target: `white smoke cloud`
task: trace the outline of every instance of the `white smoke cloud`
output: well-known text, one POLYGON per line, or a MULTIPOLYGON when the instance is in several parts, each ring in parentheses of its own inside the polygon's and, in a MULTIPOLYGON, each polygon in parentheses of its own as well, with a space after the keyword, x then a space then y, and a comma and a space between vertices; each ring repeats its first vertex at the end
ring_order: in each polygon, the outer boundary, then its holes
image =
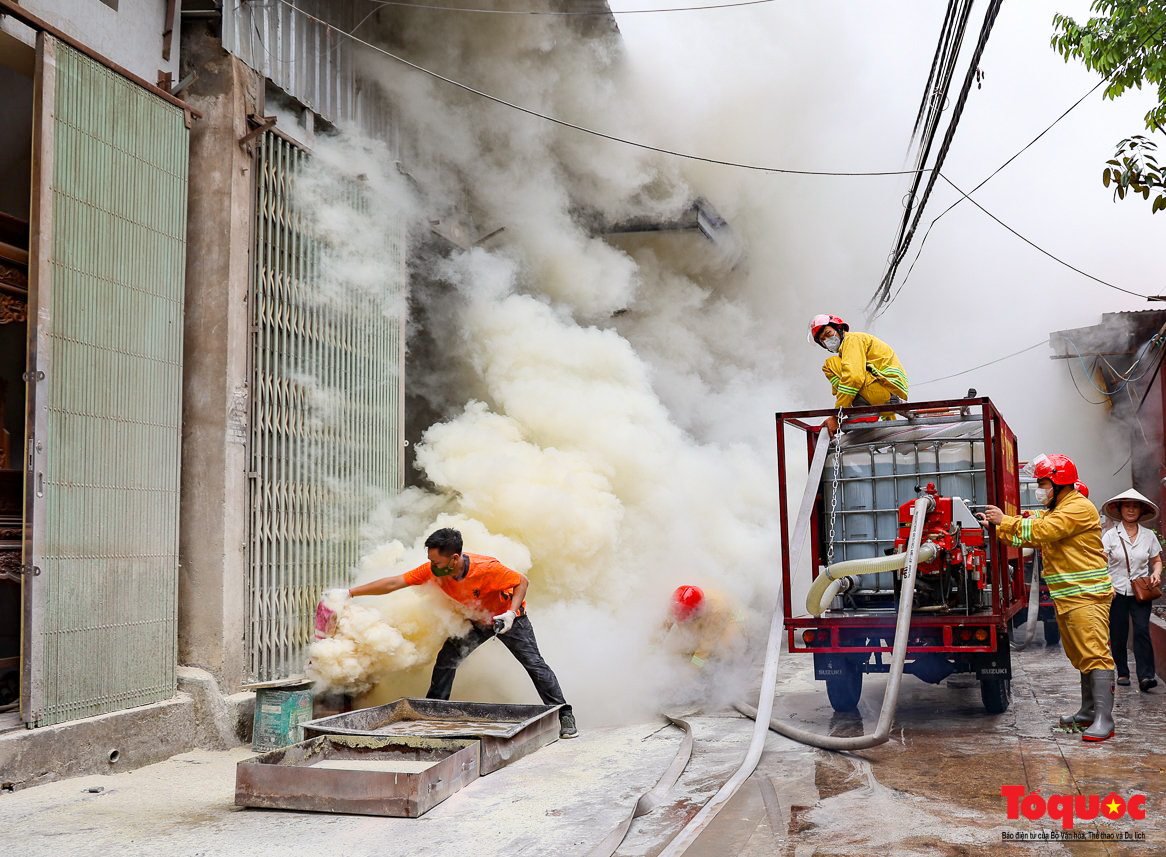
MULTIPOLYGON (((504 228, 483 246, 455 252, 428 274, 456 294, 441 342, 457 414, 426 431, 416 461, 433 493, 412 489, 383 507, 366 531, 393 560, 364 565, 361 580, 402 571, 406 554, 421 562, 420 540, 436 526, 459 526, 470 552, 492 554, 531 576, 531 613, 544 653, 585 721, 618 720, 653 708, 662 687, 694 678, 662 657, 650 641, 676 584, 717 587, 759 614, 768 612, 778 578, 772 413, 831 403, 818 350, 804 340, 805 319, 827 310, 861 321, 898 222, 907 180, 778 176, 671 159, 567 130, 450 88, 370 53, 362 62, 396 107, 404 140, 401 157, 421 197, 417 212, 387 211, 415 223, 451 220, 467 226, 464 246, 504 228), (727 217, 746 248, 745 261, 729 270, 699 236, 605 240, 593 234, 593 224, 678 216, 698 193, 727 217)), ((412 60, 523 105, 631 139, 758 164, 866 170, 900 166, 929 55, 918 48, 937 33, 941 10, 788 6, 626 22, 628 56, 610 41, 584 37, 563 19, 501 16, 434 17, 388 7, 377 16, 383 39, 412 60)), ((913 283, 873 332, 894 343, 915 381, 975 365, 1036 341, 1057 327, 1091 323, 1101 301, 1060 302, 1050 311, 1050 295, 1081 290, 982 226, 971 209, 950 215, 948 242, 934 237, 913 283), (991 253, 969 251, 968 229, 991 253)), ((1043 448, 1073 452, 1100 471, 1111 464, 1096 443, 1099 417, 1066 398, 1073 390, 1041 354, 1016 375, 1017 363, 918 391, 916 399, 960 395, 970 385, 996 399, 1030 455, 1043 448)), ((493 642, 463 666, 454 692, 482 698, 534 699, 528 680, 493 642)), ((1011 152, 961 162, 955 149, 950 169, 983 175, 1011 152)), ((960 136, 981 139, 986 108, 969 106, 960 136)), ((390 699, 402 684, 389 677, 373 696, 390 699)), ((953 200, 949 191, 936 190, 935 214, 953 200)), ((1032 136, 1025 130, 1006 141, 1013 151, 1032 136)), ((441 633, 417 648, 431 658, 441 633)), ((994 39, 1011 40, 1004 15, 994 39)), ((410 593, 396 593, 379 603, 382 611, 410 593)))

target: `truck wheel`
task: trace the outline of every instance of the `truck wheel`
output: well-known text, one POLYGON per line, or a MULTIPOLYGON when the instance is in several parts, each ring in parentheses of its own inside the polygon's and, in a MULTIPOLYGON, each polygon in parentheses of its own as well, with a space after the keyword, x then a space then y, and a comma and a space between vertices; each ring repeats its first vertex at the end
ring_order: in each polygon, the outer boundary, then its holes
POLYGON ((825 679, 828 698, 834 710, 838 712, 847 712, 856 710, 861 695, 863 675, 861 671, 852 667, 848 666, 841 677, 829 678, 825 679))
POLYGON ((1052 646, 1060 642, 1060 633, 1058 625, 1055 621, 1045 621, 1043 624, 1044 638, 1047 645, 1052 646))
POLYGON ((1011 697, 1010 680, 1005 678, 983 678, 980 683, 981 697, 985 708, 989 713, 996 714, 1004 713, 1008 709, 1011 697))

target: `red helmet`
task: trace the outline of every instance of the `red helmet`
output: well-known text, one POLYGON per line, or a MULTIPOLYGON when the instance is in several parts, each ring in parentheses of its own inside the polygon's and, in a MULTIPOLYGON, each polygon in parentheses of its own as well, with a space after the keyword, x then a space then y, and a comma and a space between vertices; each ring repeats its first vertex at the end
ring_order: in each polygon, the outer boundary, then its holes
POLYGON ((820 314, 813 317, 809 324, 808 341, 818 343, 818 336, 822 328, 829 325, 834 327, 842 332, 849 331, 849 325, 843 321, 840 317, 828 314, 820 314))
POLYGON ((1049 479, 1056 485, 1074 485, 1078 480, 1078 474, 1076 466, 1067 456, 1060 454, 1041 455, 1033 460, 1033 474, 1036 479, 1049 479))
POLYGON ((1088 498, 1089 494, 1089 490, 1087 485, 1081 481, 1077 481, 1074 485, 1075 489, 1084 496, 1088 498))
POLYGON ((688 620, 700 607, 704 599, 704 592, 698 587, 687 585, 682 585, 675 590, 672 597, 672 611, 675 618, 680 621, 688 620))

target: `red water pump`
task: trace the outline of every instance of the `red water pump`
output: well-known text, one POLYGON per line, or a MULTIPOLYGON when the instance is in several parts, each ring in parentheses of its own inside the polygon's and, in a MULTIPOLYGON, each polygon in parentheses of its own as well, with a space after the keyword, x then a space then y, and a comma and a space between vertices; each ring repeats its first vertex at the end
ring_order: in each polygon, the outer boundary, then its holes
MULTIPOLYGON (((977 609, 990 599, 990 593, 984 591, 987 581, 984 531, 962 498, 940 496, 934 483, 928 483, 923 493, 932 497, 934 503, 924 522, 922 541, 930 541, 939 549, 934 559, 918 564, 914 608, 935 610, 952 609, 977 609)), ((915 503, 914 499, 899 507, 899 527, 894 549, 905 552, 912 521, 911 513, 915 503)))

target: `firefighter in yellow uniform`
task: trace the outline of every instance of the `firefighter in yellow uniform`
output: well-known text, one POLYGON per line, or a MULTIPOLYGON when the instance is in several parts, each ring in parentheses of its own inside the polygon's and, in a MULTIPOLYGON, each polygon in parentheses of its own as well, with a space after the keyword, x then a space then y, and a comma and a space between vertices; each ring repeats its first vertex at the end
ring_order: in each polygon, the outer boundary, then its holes
MULTIPOLYGON (((904 369, 893 349, 886 343, 870 334, 862 332, 850 332, 849 325, 838 316, 823 314, 814 317, 810 322, 808 338, 834 354, 823 363, 822 371, 829 381, 836 400, 835 407, 842 408, 852 406, 897 404, 908 400, 908 380, 904 369)), ((837 427, 831 418, 830 423, 832 434, 837 427)), ((882 419, 894 419, 894 414, 886 414, 882 419)))
POLYGON ((1096 508, 1076 487, 1078 473, 1073 462, 1062 454, 1034 458, 1033 469, 1038 482, 1038 498, 1047 508, 1038 516, 1024 518, 1004 514, 998 507, 988 505, 980 516, 982 522, 995 524, 998 537, 1007 544, 1032 546, 1041 550, 1045 566, 1043 576, 1053 600, 1064 651, 1075 668, 1081 673, 1081 708, 1076 714, 1060 717, 1061 726, 1087 726, 1082 735, 1084 741, 1104 741, 1114 734, 1113 708, 1115 671, 1109 644, 1109 613, 1112 590, 1107 559, 1101 545, 1100 519, 1096 508))
POLYGON ((677 587, 672 596, 671 614, 664 624, 663 630, 668 648, 687 659, 696 669, 703 669, 710 658, 726 664, 745 651, 745 641, 743 629, 744 615, 725 596, 717 592, 690 585, 677 587))

